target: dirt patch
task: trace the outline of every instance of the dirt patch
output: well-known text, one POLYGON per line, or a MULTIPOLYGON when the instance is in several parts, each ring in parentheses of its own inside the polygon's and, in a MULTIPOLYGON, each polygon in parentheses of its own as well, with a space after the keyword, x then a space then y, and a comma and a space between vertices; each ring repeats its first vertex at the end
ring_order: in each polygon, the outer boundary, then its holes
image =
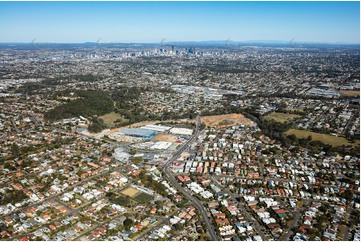
POLYGON ((160 141, 171 142, 175 142, 177 140, 177 136, 170 134, 166 134, 160 133, 156 135, 151 139, 154 141, 160 141))
POLYGON ((132 198, 136 197, 138 195, 139 191, 136 189, 132 187, 129 187, 127 188, 122 191, 121 190, 121 194, 129 196, 132 198))
POLYGON ((224 115, 206 116, 202 117, 202 122, 203 122, 207 125, 205 126, 214 127, 228 127, 230 126, 242 124, 247 126, 251 126, 255 125, 255 123, 241 114, 226 114, 224 115))

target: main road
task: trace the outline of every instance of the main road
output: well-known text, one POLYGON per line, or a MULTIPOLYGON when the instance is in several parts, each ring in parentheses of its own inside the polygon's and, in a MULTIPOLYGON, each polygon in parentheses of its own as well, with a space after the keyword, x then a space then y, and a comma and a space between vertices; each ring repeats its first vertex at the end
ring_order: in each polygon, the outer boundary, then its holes
POLYGON ((210 236, 213 241, 219 241, 220 239, 216 233, 215 231, 215 227, 213 226, 203 205, 199 200, 194 197, 189 193, 178 183, 169 169, 171 164, 178 159, 182 152, 188 149, 191 144, 196 140, 200 132, 201 118, 199 114, 196 119, 197 119, 196 123, 196 127, 195 131, 193 135, 168 161, 164 166, 163 169, 164 177, 177 191, 181 193, 191 201, 200 213, 206 225, 206 227, 210 236))

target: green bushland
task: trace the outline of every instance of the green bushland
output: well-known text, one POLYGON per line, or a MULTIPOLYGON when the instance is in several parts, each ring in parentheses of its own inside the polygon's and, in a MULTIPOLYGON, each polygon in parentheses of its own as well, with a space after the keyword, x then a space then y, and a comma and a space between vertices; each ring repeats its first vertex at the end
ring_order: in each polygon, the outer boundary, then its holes
POLYGON ((62 119, 82 116, 89 117, 103 115, 112 111, 113 111, 113 100, 109 97, 107 93, 102 91, 84 90, 80 90, 75 92, 75 95, 80 98, 69 102, 56 107, 49 111, 44 114, 45 119, 50 121, 54 121, 62 119))
POLYGON ((21 191, 16 190, 8 192, 6 194, 0 195, 0 205, 5 205, 9 203, 15 204, 15 203, 19 202, 28 197, 21 191))

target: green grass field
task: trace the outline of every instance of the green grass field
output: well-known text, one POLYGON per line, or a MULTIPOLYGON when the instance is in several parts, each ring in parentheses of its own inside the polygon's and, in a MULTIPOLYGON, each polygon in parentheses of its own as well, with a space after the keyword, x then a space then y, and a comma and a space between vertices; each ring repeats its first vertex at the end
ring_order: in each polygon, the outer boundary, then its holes
POLYGON ((290 135, 293 134, 297 136, 295 137, 302 138, 306 138, 309 136, 313 137, 312 138, 312 140, 317 140, 330 145, 334 146, 351 145, 351 144, 347 139, 343 137, 339 137, 325 134, 318 133, 306 130, 290 129, 286 132, 286 135, 290 135))
POLYGON ((153 199, 153 196, 149 195, 145 193, 142 192, 140 193, 136 196, 133 199, 137 201, 137 202, 144 203, 148 202, 153 199))
POLYGON ((277 112, 273 112, 269 114, 264 118, 267 120, 273 120, 277 122, 283 123, 288 121, 292 119, 301 117, 300 115, 296 114, 281 113, 277 112))
POLYGON ((360 96, 360 91, 350 90, 342 90, 341 89, 340 94, 344 96, 355 97, 360 96))
POLYGON ((127 121, 123 116, 114 112, 110 112, 112 113, 109 113, 99 117, 100 118, 103 120, 104 124, 110 128, 111 128, 115 126, 115 122, 119 119, 121 119, 121 122, 123 122, 127 121))

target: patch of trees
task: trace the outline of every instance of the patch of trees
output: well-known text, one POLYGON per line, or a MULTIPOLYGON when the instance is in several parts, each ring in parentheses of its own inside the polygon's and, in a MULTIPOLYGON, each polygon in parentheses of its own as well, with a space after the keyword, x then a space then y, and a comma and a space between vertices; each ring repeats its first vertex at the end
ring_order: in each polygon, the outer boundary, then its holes
POLYGON ((88 130, 91 132, 96 133, 100 132, 107 127, 101 119, 97 118, 93 118, 92 121, 92 123, 88 126, 88 130))
POLYGON ((29 83, 24 83, 23 86, 19 87, 17 91, 26 95, 26 94, 28 95, 32 95, 37 93, 38 89, 42 88, 43 86, 39 83, 27 82, 29 83))
POLYGON ((263 132, 267 136, 278 141, 285 147, 296 146, 295 151, 297 151, 298 147, 303 147, 309 149, 313 154, 317 154, 322 151, 331 156, 338 154, 343 155, 359 156, 360 154, 359 148, 354 146, 340 146, 338 147, 329 145, 317 140, 313 140, 310 136, 306 138, 298 138, 294 135, 286 135, 285 132, 292 127, 292 123, 279 123, 272 120, 265 120, 262 115, 256 112, 251 108, 250 108, 243 111, 245 116, 246 117, 257 123, 259 127, 263 132))
POLYGON ((106 196, 111 203, 116 204, 123 206, 126 206, 131 204, 131 198, 128 196, 119 196, 112 192, 108 192, 106 195, 106 196))
POLYGON ((112 111, 113 111, 113 103, 112 99, 108 96, 106 92, 100 91, 84 90, 76 91, 76 95, 82 98, 80 98, 61 105, 49 111, 44 114, 45 119, 52 121, 68 118, 79 117, 79 116, 90 117, 97 115, 103 115, 112 111))
POLYGON ((145 91, 143 88, 133 87, 121 87, 115 91, 111 94, 112 99, 116 102, 118 108, 126 110, 137 107, 133 104, 132 105, 132 101, 137 100, 138 100, 142 92, 145 91))
POLYGON ((175 93, 177 92, 172 89, 168 87, 163 87, 165 88, 158 88, 157 91, 161 93, 175 93))
POLYGON ((134 221, 128 218, 127 218, 123 221, 123 225, 126 230, 129 230, 132 226, 133 222, 134 221))
MULTIPOLYGON (((52 141, 48 143, 39 144, 35 145, 30 144, 26 146, 20 146, 14 143, 10 146, 11 157, 7 157, 10 158, 14 159, 16 158, 23 159, 32 153, 38 152, 39 150, 46 149, 51 150, 49 149, 59 148, 61 145, 73 143, 74 139, 75 138, 60 139, 62 138, 57 138, 52 141)), ((28 166, 23 162, 21 166, 24 168, 28 166)), ((1 159, 0 157, 0 161, 5 161, 4 157, 2 157, 1 159)))
POLYGON ((112 99, 116 102, 116 112, 124 116, 129 121, 121 125, 125 125, 143 121, 146 120, 155 120, 160 118, 156 115, 146 112, 137 101, 139 99, 142 92, 146 91, 146 89, 137 87, 121 87, 115 91, 111 95, 112 99))
POLYGON ((163 120, 167 120, 184 119, 192 119, 196 118, 197 114, 194 110, 186 110, 183 112, 178 112, 166 111, 161 115, 161 119, 163 120))
MULTIPOLYGON (((134 101, 139 100, 141 93, 146 91, 146 89, 137 87, 121 87, 121 88, 113 92, 111 96, 116 103, 116 108, 117 106, 116 112, 124 116, 129 121, 121 125, 125 125, 148 120, 156 120, 160 119, 165 120, 177 119, 188 118, 192 119, 196 117, 197 114, 192 110, 188 110, 182 114, 174 112, 164 112, 161 116, 150 113, 144 110, 138 103, 134 101)), ((162 89, 156 90, 162 92, 175 92, 168 88, 164 88, 166 89, 162 89)))
POLYGON ((9 192, 9 191, 4 194, 1 194, 0 197, 0 205, 5 205, 9 203, 13 204, 20 202, 26 198, 28 197, 21 191, 15 190, 9 192))
POLYGON ((50 86, 55 85, 59 85, 71 82, 71 81, 84 82, 95 82, 101 79, 99 78, 101 77, 90 74, 86 74, 82 75, 74 75, 63 77, 48 78, 43 80, 41 83, 44 85, 50 86))
POLYGON ((151 175, 147 175, 144 171, 142 171, 139 176, 140 181, 141 180, 145 187, 149 187, 150 188, 158 193, 163 196, 167 196, 167 193, 165 192, 166 188, 164 185, 154 180, 153 179, 151 175))
POLYGON ((353 209, 351 213, 351 222, 350 226, 354 226, 358 224, 359 224, 360 218, 360 211, 355 209, 353 209))

